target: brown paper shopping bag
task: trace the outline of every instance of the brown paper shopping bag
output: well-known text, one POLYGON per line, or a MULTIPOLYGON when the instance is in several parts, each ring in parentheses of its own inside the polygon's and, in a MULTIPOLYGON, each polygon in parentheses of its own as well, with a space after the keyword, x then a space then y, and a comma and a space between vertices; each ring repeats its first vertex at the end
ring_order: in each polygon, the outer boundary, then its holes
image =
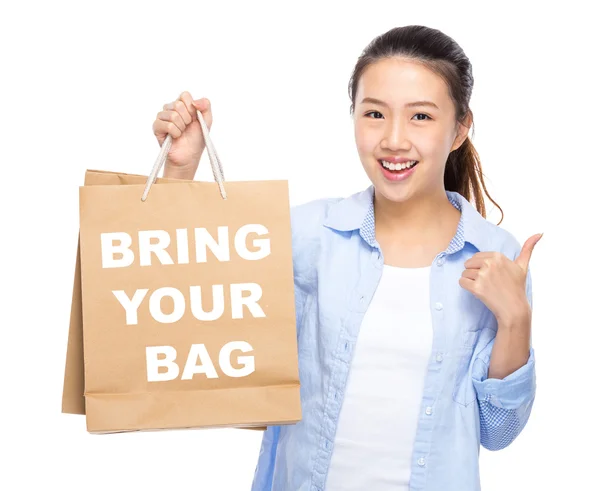
POLYGON ((80 187, 80 234, 76 264, 63 395, 63 412, 85 414, 88 432, 108 432, 174 428, 241 427, 264 429, 265 425, 293 424, 301 418, 295 318, 288 187, 286 181, 223 182, 221 167, 204 124, 202 125, 217 183, 156 178, 171 143, 168 137, 149 177, 87 170, 84 186, 80 187))

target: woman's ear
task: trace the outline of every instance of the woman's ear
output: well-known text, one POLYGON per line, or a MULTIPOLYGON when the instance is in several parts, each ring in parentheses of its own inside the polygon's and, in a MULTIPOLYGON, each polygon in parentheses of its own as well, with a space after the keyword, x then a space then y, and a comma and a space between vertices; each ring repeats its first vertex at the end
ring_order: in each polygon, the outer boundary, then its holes
POLYGON ((467 137, 472 124, 473 119, 473 115, 470 109, 463 121, 457 123, 457 135, 452 146, 451 151, 453 151, 461 146, 467 137))

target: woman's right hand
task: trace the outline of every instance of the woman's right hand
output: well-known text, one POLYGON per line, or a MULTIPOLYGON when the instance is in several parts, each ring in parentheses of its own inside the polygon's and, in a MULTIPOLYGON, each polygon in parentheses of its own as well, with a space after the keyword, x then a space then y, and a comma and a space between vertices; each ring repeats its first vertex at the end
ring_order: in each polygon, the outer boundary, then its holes
POLYGON ((158 142, 161 146, 169 133, 172 138, 172 144, 165 163, 163 177, 192 180, 198 167, 202 153, 206 146, 196 110, 201 112, 209 131, 212 125, 212 115, 210 101, 206 98, 194 100, 189 92, 184 91, 176 101, 165 104, 162 111, 158 112, 152 127, 158 142))

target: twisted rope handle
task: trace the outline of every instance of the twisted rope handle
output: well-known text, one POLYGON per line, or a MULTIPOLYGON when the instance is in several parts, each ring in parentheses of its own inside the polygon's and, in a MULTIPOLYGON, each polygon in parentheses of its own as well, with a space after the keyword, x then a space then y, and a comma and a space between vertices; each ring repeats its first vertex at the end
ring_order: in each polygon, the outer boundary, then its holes
MULTIPOLYGON (((209 130, 200 111, 196 110, 203 134, 211 165, 213 176, 218 186, 223 199, 227 199, 225 189, 223 184, 225 179, 221 162, 210 138, 209 134, 209 130)), ((168 134, 161 147, 152 169, 148 177, 142 196, 140 201, 145 201, 149 193, 151 187, 155 182, 159 172, 166 161, 169 152, 172 145, 172 136, 168 134)))

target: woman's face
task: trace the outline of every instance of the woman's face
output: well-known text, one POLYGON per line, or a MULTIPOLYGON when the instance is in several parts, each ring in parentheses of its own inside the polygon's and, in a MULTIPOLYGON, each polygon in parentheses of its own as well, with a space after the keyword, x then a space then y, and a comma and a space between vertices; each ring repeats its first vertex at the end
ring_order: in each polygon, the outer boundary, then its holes
POLYGON ((445 83, 442 78, 420 64, 398 58, 381 60, 371 65, 363 72, 357 88, 354 116, 355 138, 360 159, 367 174, 379 194, 392 201, 401 202, 414 197, 421 198, 437 194, 444 190, 444 168, 449 153, 460 146, 468 134, 468 127, 456 123, 454 106, 445 83), (401 173, 394 169, 386 170, 379 160, 396 157, 419 161, 415 167, 401 173))

